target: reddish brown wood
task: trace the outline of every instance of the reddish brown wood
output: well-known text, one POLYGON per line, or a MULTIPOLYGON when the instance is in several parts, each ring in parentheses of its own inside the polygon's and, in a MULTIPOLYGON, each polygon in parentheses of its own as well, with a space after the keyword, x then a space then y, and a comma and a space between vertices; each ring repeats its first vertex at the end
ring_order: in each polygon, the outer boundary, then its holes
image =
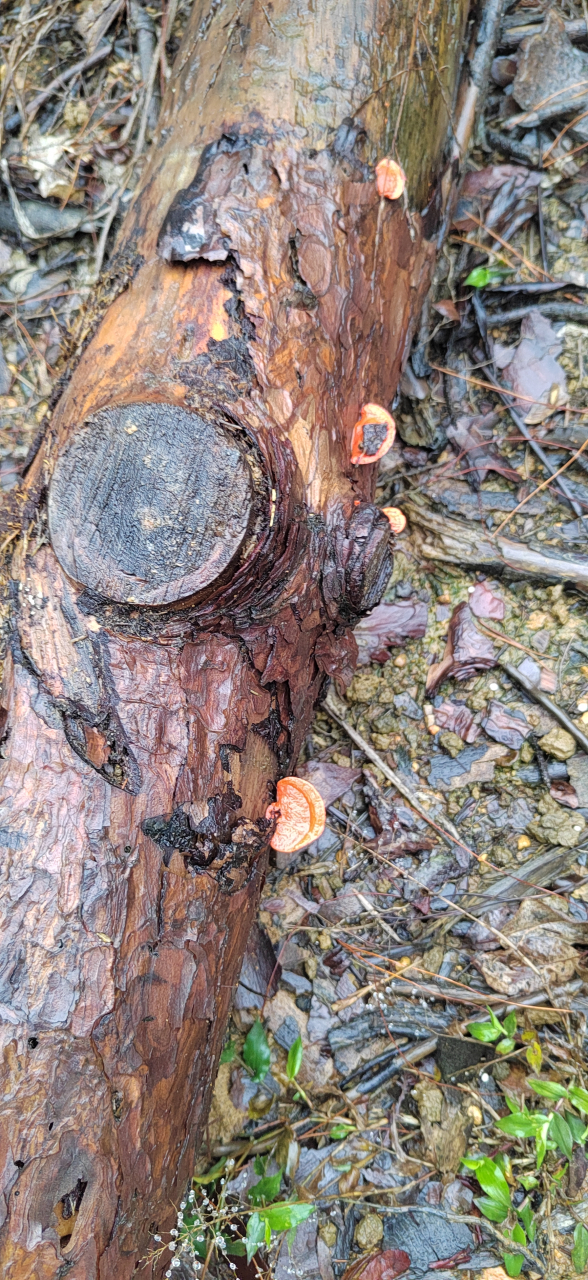
MULTIPOLYGON (((432 262, 441 206, 436 192, 447 122, 437 71, 427 64, 422 79, 404 75, 420 5, 321 1, 307 8, 280 0, 269 7, 196 4, 164 105, 160 136, 121 235, 109 279, 113 298, 79 359, 20 495, 26 519, 13 561, 13 636, 4 685, 6 723, 3 767, 0 1030, 2 1038, 0 1270, 9 1280, 129 1280, 149 1250, 150 1232, 166 1228, 188 1181, 206 1114, 224 1027, 264 873, 269 828, 264 816, 277 778, 292 769, 326 675, 349 679, 355 655, 353 621, 379 599, 391 566, 388 521, 372 504, 375 467, 349 463, 353 427, 366 401, 390 408, 432 262), (395 133, 407 181, 407 202, 379 200, 373 172, 395 133), (128 427, 154 421, 158 410, 171 444, 154 474, 152 432, 143 455, 128 427), (221 485, 194 479, 207 447, 221 485), (225 443, 235 460, 235 484, 223 472, 225 443), (200 498, 208 506, 202 525, 192 524, 200 498), (168 464, 178 438, 183 442, 177 468, 168 464)), ((466 4, 436 0, 425 19, 429 41, 445 70, 445 96, 453 94, 466 4)))

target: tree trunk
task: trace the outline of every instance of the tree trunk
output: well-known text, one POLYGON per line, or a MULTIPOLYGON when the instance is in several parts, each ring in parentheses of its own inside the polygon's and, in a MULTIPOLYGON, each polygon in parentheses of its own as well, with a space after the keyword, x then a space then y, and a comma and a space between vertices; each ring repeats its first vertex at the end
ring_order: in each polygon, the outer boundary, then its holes
POLYGON ((231 999, 264 874, 268 835, 265 814, 277 777, 292 771, 326 675, 350 675, 356 647, 350 629, 358 615, 378 602, 392 565, 387 521, 372 504, 376 466, 350 465, 350 437, 364 401, 390 408, 430 273, 440 219, 442 158, 467 9, 466 0, 414 0, 319 0, 313 4, 196 1, 162 109, 159 136, 120 235, 116 253, 84 319, 77 362, 20 493, 24 531, 12 560, 13 626, 4 689, 2 973, 1 1273, 9 1280, 128 1280, 149 1251, 151 1232, 168 1228, 190 1176, 207 1109, 231 999), (373 164, 394 149, 407 172, 407 200, 378 200, 373 164))

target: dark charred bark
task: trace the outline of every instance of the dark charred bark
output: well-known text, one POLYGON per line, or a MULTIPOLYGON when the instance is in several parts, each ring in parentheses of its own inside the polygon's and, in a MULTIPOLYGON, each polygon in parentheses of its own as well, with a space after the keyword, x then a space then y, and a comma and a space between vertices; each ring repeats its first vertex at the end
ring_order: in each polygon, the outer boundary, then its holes
POLYGON ((387 521, 372 504, 375 467, 349 464, 351 434, 364 401, 390 408, 434 258, 434 236, 441 220, 442 158, 466 12, 465 0, 432 0, 425 20, 419 3, 334 3, 206 6, 197 1, 164 105, 159 137, 107 274, 77 336, 83 349, 19 495, 25 530, 12 559, 12 638, 5 679, 1 989, 2 1079, 0 1268, 7 1279, 128 1280, 148 1251, 150 1232, 167 1227, 187 1182, 206 1115, 224 1027, 264 873, 268 834, 265 814, 277 777, 292 770, 326 676, 350 676, 356 651, 351 625, 379 599, 392 565, 387 521), (408 202, 378 200, 373 166, 395 143, 407 173, 408 202), (442 72, 427 62, 405 77, 419 17, 442 72))

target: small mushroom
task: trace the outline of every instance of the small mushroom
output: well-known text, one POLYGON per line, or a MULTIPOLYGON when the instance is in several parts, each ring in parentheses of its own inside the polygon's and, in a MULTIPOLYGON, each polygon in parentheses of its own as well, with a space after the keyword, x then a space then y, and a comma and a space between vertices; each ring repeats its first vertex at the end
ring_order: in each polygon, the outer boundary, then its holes
POLYGON ((387 517, 392 533, 397 535, 403 532, 406 527, 406 517, 400 509, 395 507, 384 507, 382 510, 383 514, 387 517))
POLYGON ((351 448, 351 462, 355 465, 365 465, 379 460, 389 449, 394 442, 396 431, 394 419, 388 412, 379 405, 368 403, 363 406, 360 416, 353 429, 351 448))
POLYGON ((398 199, 402 194, 406 185, 406 177, 400 165, 392 157, 386 157, 377 164, 375 172, 378 194, 382 197, 392 200, 398 199))
POLYGON ((271 847, 278 852, 291 853, 300 850, 318 838, 323 833, 326 823, 326 812, 324 802, 317 788, 307 781, 296 777, 287 777, 277 782, 277 800, 267 808, 266 815, 267 820, 277 820, 275 829, 270 841, 271 847))

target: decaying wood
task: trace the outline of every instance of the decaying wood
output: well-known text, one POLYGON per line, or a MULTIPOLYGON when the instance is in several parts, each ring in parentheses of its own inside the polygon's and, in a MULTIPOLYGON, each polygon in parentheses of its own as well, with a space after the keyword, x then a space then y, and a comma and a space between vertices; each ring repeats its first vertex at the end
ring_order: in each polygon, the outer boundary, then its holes
POLYGON ((427 560, 447 563, 475 565, 506 573, 514 578, 526 577, 557 582, 561 581, 573 584, 580 590, 588 591, 588 560, 561 552, 548 552, 502 536, 483 533, 475 524, 443 515, 433 510, 423 497, 419 495, 405 501, 404 506, 414 529, 414 535, 423 556, 427 560))
MULTIPOLYGON (((224 1026, 262 881, 269 832, 265 814, 277 777, 293 767, 326 675, 350 676, 356 651, 351 626, 381 595, 391 567, 388 523, 372 502, 375 467, 349 464, 351 433, 364 401, 390 408, 432 264, 441 209, 442 157, 467 8, 464 0, 398 4, 324 0, 308 9, 290 4, 207 6, 197 0, 163 107, 160 134, 106 276, 80 326, 78 360, 17 499, 26 533, 14 546, 12 638, 4 688, 1 1022, 2 1078, 0 1270, 5 1277, 128 1280, 149 1253, 151 1233, 167 1228, 188 1181, 207 1110, 224 1026), (373 165, 394 145, 407 173, 407 201, 378 200, 373 165), (433 55, 411 76, 415 24, 422 21, 433 55)), ((162 1261, 148 1263, 146 1274, 161 1275, 162 1261)))

